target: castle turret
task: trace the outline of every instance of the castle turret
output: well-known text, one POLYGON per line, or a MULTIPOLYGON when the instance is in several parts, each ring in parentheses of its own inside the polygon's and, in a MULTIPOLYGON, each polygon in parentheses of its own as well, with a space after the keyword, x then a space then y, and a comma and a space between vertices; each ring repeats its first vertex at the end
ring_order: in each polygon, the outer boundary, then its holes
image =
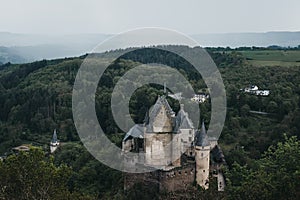
POLYGON ((50 143, 50 152, 53 153, 58 147, 60 143, 59 142, 57 139, 57 135, 56 130, 55 128, 52 139, 50 143))
POLYGON ((197 184, 204 188, 204 189, 208 189, 209 185, 209 173, 210 153, 210 145, 206 131, 205 126, 203 121, 202 125, 201 130, 197 130, 195 134, 196 134, 195 143, 195 150, 196 170, 196 178, 197 184))

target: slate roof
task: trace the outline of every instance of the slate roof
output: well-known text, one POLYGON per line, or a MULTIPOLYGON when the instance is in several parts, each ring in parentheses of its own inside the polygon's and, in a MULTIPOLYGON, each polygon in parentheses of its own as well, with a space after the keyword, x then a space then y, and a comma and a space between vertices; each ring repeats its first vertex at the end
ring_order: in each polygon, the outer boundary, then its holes
POLYGON ((156 117, 160 110, 161 110, 162 106, 164 106, 168 115, 172 116, 174 113, 175 115, 175 113, 170 106, 165 96, 158 96, 158 98, 156 102, 150 110, 150 116, 149 114, 150 121, 151 123, 151 119, 153 121, 155 117, 156 117))
POLYGON ((192 122, 188 116, 188 113, 184 111, 182 105, 181 108, 179 112, 177 113, 176 120, 176 131, 178 131, 178 129, 193 129, 194 127, 192 122))
POLYGON ((203 121, 202 124, 201 130, 197 130, 195 136, 196 134, 196 141, 195 139, 196 143, 195 141, 196 146, 208 146, 210 145, 206 131, 205 126, 203 121))
POLYGON ((149 115, 146 114, 145 120, 147 127, 147 132, 153 132, 153 130, 152 129, 154 120, 163 107, 166 109, 167 114, 171 119, 175 114, 175 113, 170 106, 165 96, 158 96, 158 98, 156 102, 152 107, 150 110, 149 115))
POLYGON ((180 110, 177 114, 177 116, 175 116, 175 112, 173 111, 166 98, 166 96, 158 96, 156 103, 150 108, 149 113, 147 110, 143 123, 145 124, 139 124, 132 127, 125 136, 123 140, 124 141, 125 141, 131 136, 135 138, 140 137, 138 138, 143 138, 144 131, 144 127, 146 127, 146 132, 151 133, 153 132, 153 126, 154 120, 157 116, 163 107, 166 109, 167 115, 171 118, 173 125, 173 133, 177 133, 179 129, 193 129, 194 127, 193 123, 192 122, 188 116, 188 113, 183 110, 183 106, 182 105, 180 110))
POLYGON ((51 142, 54 143, 58 142, 57 141, 57 135, 56 130, 55 128, 51 142))
POLYGON ((133 126, 126 134, 123 140, 124 141, 125 141, 129 138, 131 137, 136 138, 144 138, 144 128, 142 124, 137 124, 133 126))
POLYGON ((223 154, 222 150, 219 145, 218 145, 214 147, 211 152, 214 160, 219 163, 226 163, 224 154, 223 154))

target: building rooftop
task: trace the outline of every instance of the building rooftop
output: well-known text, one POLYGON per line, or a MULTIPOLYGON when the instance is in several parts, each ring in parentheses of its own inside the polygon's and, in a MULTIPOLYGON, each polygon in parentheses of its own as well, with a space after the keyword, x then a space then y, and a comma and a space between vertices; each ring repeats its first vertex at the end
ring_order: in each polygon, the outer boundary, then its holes
POLYGON ((210 145, 206 131, 205 127, 204 122, 202 122, 202 126, 200 130, 197 130, 195 136, 196 134, 196 138, 195 142, 196 146, 208 146, 210 145))
POLYGON ((30 149, 31 148, 27 145, 23 145, 16 147, 12 148, 12 150, 19 151, 29 151, 30 149))
POLYGON ((143 130, 144 128, 142 124, 137 124, 135 125, 128 131, 123 140, 124 141, 125 141, 130 138, 132 137, 135 138, 144 138, 144 130, 143 130))
POLYGON ((175 113, 170 106, 166 98, 166 96, 162 95, 164 96, 158 96, 158 98, 156 102, 152 107, 150 110, 149 114, 147 117, 147 113, 144 121, 146 121, 147 132, 153 132, 153 129, 152 131, 154 121, 157 116, 162 109, 164 107, 168 116, 171 118, 176 115, 175 114, 175 113))
POLYGON ((181 107, 181 108, 177 114, 176 119, 176 132, 179 129, 193 129, 194 127, 193 123, 192 122, 188 116, 188 113, 184 111, 183 106, 182 104, 181 107))
POLYGON ((55 128, 53 135, 51 142, 51 143, 55 143, 58 142, 57 137, 56 129, 55 128))

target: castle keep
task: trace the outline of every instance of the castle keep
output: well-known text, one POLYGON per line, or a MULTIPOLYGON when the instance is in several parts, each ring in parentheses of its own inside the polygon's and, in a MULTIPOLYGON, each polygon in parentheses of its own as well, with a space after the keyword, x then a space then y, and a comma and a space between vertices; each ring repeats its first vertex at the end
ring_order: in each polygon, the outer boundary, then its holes
POLYGON ((177 114, 171 108, 165 96, 159 96, 156 102, 147 114, 143 124, 138 124, 132 127, 123 139, 122 150, 126 158, 126 152, 140 152, 144 153, 145 157, 143 161, 135 160, 125 160, 132 164, 150 166, 157 168, 157 171, 146 173, 124 173, 124 186, 125 190, 130 188, 139 183, 148 186, 154 187, 159 191, 172 191, 181 190, 196 184, 208 190, 210 177, 217 177, 218 191, 223 191, 225 186, 224 177, 220 168, 225 162, 224 156, 215 138, 209 138, 206 132, 204 122, 200 130, 195 128, 182 104, 177 114))

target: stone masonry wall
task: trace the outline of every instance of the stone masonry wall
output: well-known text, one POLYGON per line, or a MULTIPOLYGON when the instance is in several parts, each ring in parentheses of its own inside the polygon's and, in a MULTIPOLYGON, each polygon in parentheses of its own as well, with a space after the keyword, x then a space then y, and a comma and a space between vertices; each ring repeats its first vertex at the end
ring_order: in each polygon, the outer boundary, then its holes
POLYGON ((169 171, 165 171, 159 170, 154 172, 146 173, 134 174, 128 173, 124 173, 124 189, 125 191, 130 189, 131 188, 136 184, 141 184, 146 187, 150 187, 153 189, 154 187, 156 191, 159 192, 167 191, 168 192, 181 190, 185 190, 186 189, 194 183, 195 179, 195 163, 190 163, 190 164, 183 167, 175 168, 169 171))

